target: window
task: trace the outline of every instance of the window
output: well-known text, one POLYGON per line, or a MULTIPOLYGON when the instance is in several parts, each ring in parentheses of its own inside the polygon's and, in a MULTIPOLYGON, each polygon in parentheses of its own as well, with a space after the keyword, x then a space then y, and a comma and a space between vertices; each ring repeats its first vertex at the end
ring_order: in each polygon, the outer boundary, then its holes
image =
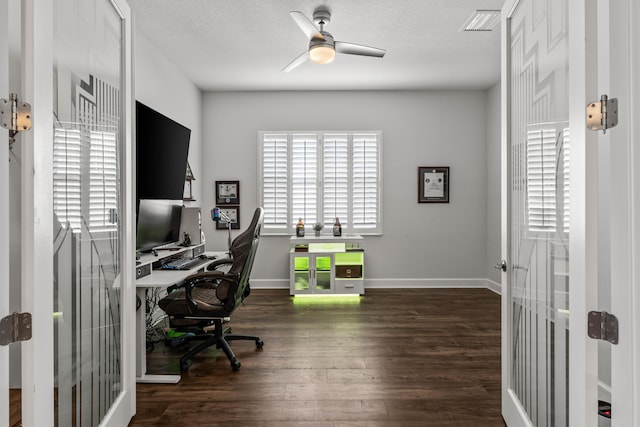
POLYGON ((527 223, 530 231, 547 232, 554 232, 559 229, 567 233, 569 232, 569 130, 566 123, 548 124, 531 126, 527 133, 527 163, 527 223))
POLYGON ((259 132, 260 169, 260 187, 259 204, 265 209, 264 226, 265 233, 282 234, 292 234, 299 217, 309 229, 315 222, 321 222, 327 227, 332 227, 336 217, 340 219, 344 232, 353 232, 363 234, 381 234, 381 132, 283 132, 279 133, 259 132))

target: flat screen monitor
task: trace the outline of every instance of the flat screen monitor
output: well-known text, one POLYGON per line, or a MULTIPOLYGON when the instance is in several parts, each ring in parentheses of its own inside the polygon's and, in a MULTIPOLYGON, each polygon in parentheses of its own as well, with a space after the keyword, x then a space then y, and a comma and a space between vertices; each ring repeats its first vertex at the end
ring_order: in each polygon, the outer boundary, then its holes
POLYGON ((182 200, 162 200, 140 199, 137 218, 136 250, 142 252, 147 252, 157 247, 173 243, 179 241, 179 237, 182 207, 182 200))
POLYGON ((136 161, 137 165, 136 174, 136 183, 137 199, 163 199, 178 200, 183 198, 191 130, 157 111, 139 102, 136 102, 136 161))

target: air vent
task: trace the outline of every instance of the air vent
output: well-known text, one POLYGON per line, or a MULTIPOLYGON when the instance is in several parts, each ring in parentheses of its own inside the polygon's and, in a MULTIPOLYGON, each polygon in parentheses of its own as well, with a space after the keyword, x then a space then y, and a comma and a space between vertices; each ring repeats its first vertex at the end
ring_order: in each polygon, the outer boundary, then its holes
POLYGON ((465 23, 459 31, 493 31, 500 23, 501 10, 476 10, 465 23))

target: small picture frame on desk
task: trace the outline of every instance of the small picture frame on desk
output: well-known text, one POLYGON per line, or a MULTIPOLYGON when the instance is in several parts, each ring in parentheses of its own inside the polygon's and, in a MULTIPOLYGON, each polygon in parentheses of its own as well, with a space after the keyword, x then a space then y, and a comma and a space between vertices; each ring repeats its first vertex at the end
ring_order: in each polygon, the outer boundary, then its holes
POLYGON ((418 203, 449 203, 449 167, 440 167, 426 166, 418 168, 418 203))
POLYGON ((231 224, 231 229, 239 229, 240 227, 239 220, 240 216, 239 211, 239 206, 227 206, 223 207, 220 207, 220 221, 216 221, 216 230, 226 230, 228 227, 228 223, 223 218, 225 213, 229 217, 231 224))
POLYGON ((216 197, 216 205, 236 205, 240 203, 239 192, 239 181, 216 181, 215 187, 216 197))

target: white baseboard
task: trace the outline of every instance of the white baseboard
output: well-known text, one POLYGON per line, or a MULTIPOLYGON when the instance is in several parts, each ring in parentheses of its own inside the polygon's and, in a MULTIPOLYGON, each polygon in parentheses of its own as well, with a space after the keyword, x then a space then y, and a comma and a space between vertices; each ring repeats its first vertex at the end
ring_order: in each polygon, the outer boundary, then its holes
POLYGON ((514 394, 513 390, 507 390, 506 394, 503 393, 502 400, 502 415, 505 421, 508 426, 527 427, 534 427, 534 425, 529 418, 518 397, 514 394))
MULTIPOLYGON (((408 279, 386 278, 384 279, 365 279, 365 289, 412 288, 485 288, 491 290, 497 294, 501 294, 501 285, 488 279, 476 278, 416 278, 408 279)), ((253 289, 289 289, 290 282, 288 278, 285 279, 251 279, 250 283, 253 289)))
POLYGON ((501 295, 501 284, 493 281, 489 279, 486 279, 487 284, 486 288, 490 290, 499 295, 501 295))
POLYGON ((290 281, 287 277, 287 279, 250 279, 251 288, 256 289, 289 289, 290 285, 290 281))
POLYGON ((389 288, 486 288, 486 279, 464 278, 466 279, 454 278, 417 278, 405 279, 390 278, 386 279, 365 279, 365 288, 382 288, 380 289, 389 288))

